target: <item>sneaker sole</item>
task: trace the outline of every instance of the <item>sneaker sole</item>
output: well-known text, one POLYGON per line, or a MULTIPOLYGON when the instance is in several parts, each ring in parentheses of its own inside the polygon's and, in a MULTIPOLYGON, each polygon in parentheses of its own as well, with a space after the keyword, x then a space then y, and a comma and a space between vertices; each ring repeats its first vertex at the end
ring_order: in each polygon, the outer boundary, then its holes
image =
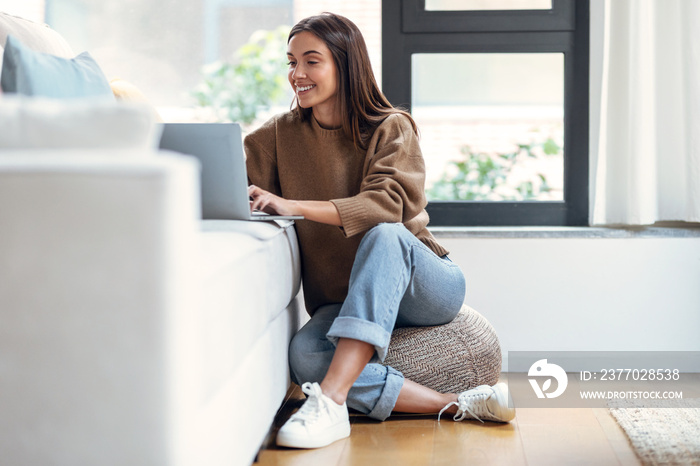
POLYGON ((314 438, 310 438, 306 436, 298 435, 281 431, 277 434, 276 442, 278 446, 294 448, 303 448, 307 449, 324 447, 336 441, 349 437, 351 430, 349 424, 345 425, 339 425, 332 429, 326 430, 322 436, 318 436, 314 438))

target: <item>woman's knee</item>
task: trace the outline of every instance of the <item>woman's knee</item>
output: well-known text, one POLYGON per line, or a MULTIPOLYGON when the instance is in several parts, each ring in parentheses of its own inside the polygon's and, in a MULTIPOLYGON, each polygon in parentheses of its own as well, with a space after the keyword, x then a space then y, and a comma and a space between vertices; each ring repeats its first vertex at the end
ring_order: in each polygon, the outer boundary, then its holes
POLYGON ((402 240, 407 234, 411 236, 413 235, 407 230, 403 224, 399 223, 381 223, 369 230, 363 238, 359 246, 359 249, 377 248, 387 249, 385 248, 400 246, 403 242, 402 240))

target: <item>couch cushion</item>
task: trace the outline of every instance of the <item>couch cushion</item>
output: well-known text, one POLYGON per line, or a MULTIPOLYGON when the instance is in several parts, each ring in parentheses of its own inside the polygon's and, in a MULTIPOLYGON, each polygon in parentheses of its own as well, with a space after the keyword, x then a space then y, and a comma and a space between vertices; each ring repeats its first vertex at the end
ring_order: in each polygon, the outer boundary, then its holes
POLYGON ((8 35, 14 36, 31 49, 37 51, 51 54, 62 57, 71 57, 75 55, 71 48, 62 36, 45 24, 39 24, 23 18, 0 12, 0 66, 2 63, 2 57, 6 40, 8 35))
POLYGON ((157 147, 160 134, 160 127, 156 125, 152 109, 146 104, 85 99, 55 99, 9 95, 3 95, 0 99, 0 143, 0 149, 35 149, 46 148, 69 149, 81 148, 148 149, 157 147))
POLYGON ((203 390, 206 395, 213 395, 221 385, 245 359, 257 341, 266 331, 268 327, 296 296, 300 286, 300 262, 296 236, 293 226, 284 227, 274 222, 262 222, 207 220, 202 222, 202 260, 200 274, 202 280, 201 337, 203 344, 201 360, 203 390))
POLYGON ((16 93, 33 96, 41 96, 58 98, 103 97, 113 97, 112 91, 107 80, 98 65, 87 51, 73 58, 66 58, 35 51, 26 46, 19 40, 10 35, 6 40, 0 82, 4 93, 16 93))

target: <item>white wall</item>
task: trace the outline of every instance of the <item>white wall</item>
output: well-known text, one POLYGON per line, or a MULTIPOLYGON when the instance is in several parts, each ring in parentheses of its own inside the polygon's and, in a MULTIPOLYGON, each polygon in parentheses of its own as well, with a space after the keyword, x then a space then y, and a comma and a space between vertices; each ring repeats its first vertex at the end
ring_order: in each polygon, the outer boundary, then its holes
POLYGON ((451 251, 450 258, 462 267, 467 278, 467 303, 487 318, 497 330, 506 362, 508 351, 700 351, 700 237, 678 238, 639 237, 629 238, 445 238, 438 235, 439 242, 451 251))
POLYGON ((2 11, 15 16, 19 16, 35 22, 42 23, 44 22, 45 4, 45 0, 0 0, 0 11, 2 11))

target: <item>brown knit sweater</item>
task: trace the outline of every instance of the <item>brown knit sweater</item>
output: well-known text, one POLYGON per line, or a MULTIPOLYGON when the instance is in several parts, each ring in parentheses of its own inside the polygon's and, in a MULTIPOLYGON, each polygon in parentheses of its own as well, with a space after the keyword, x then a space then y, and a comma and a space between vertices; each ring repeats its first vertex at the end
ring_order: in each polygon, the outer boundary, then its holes
POLYGON ((358 246, 365 232, 381 222, 401 222, 439 257, 448 253, 426 229, 429 219, 425 207, 427 203, 424 192, 425 171, 424 162, 417 138, 407 118, 399 114, 388 116, 373 134, 366 151, 356 149, 341 129, 325 130, 312 117, 311 121, 303 122, 291 112, 274 117, 245 138, 248 175, 251 183, 287 199, 301 200, 332 201, 338 210, 344 227, 340 228, 306 220, 296 221, 296 228, 301 250, 303 287, 307 311, 311 314, 322 305, 343 302, 347 296, 350 273, 358 246))

